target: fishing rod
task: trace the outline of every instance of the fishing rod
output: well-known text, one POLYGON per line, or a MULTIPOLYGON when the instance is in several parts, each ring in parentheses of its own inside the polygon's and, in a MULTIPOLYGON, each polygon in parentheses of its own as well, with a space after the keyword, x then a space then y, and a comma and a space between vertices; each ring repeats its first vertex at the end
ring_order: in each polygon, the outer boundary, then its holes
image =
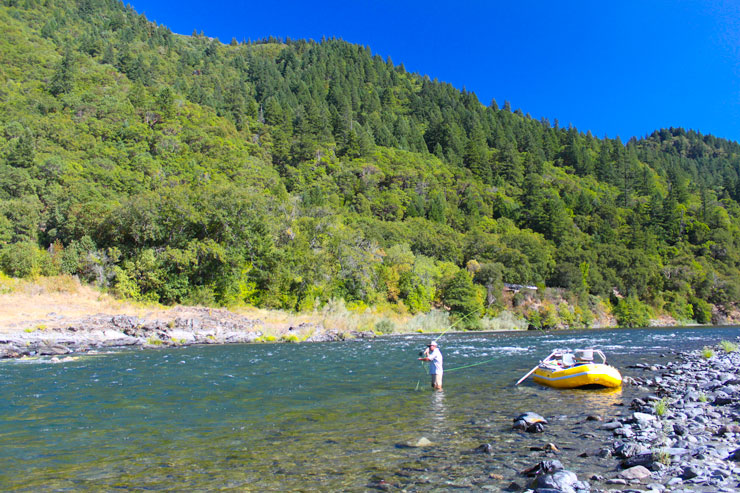
POLYGON ((474 314, 476 314, 485 309, 485 307, 481 307, 476 310, 471 311, 451 325, 436 338, 437 342, 438 341, 450 330, 458 324, 462 322, 470 316, 474 314))
MULTIPOLYGON (((485 309, 485 307, 480 307, 479 309, 471 311, 455 322, 442 332, 439 336, 435 338, 435 341, 439 341, 447 332, 460 323, 472 315, 476 314, 485 309)), ((486 361, 447 370, 448 371, 453 371, 461 369, 480 365, 491 361, 493 360, 486 360, 486 361)), ((415 390, 418 390, 420 385, 421 380, 419 379, 417 382, 415 390)), ((426 368, 423 361, 421 361, 422 368, 426 375, 426 368)), ((419 352, 419 356, 425 356, 426 352, 423 350, 419 352)))

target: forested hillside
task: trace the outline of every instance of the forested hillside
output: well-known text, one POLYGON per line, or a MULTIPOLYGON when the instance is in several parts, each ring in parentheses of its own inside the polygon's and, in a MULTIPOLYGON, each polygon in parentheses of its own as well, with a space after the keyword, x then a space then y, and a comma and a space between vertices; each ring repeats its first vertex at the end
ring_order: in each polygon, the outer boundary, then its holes
POLYGON ((507 104, 482 104, 475 95, 413 73, 364 47, 337 40, 233 40, 226 44, 203 33, 176 35, 115 0, 1 0, 0 15, 0 268, 12 277, 73 273, 125 297, 166 303, 242 304, 307 311, 339 297, 355 307, 380 306, 417 313, 444 306, 459 314, 476 313, 466 321, 503 310, 502 283, 537 285, 541 297, 547 288, 559 288, 568 305, 554 315, 552 305, 522 313, 537 325, 556 315, 571 325, 589 325, 596 304, 611 306, 622 324, 641 324, 651 315, 668 314, 681 321, 718 322, 740 296, 740 145, 677 127, 624 143, 530 117, 507 104))

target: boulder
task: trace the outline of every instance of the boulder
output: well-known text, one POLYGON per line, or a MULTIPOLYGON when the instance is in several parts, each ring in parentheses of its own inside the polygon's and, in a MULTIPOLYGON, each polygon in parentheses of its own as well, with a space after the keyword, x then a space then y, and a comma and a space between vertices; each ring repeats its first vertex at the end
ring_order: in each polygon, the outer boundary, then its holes
POLYGON ((514 420, 514 429, 525 431, 532 433, 538 433, 544 431, 544 425, 548 423, 543 417, 538 414, 532 412, 529 412, 518 415, 514 420))
POLYGON ((651 472, 647 469, 640 465, 638 465, 624 470, 619 473, 620 477, 626 480, 642 480, 651 477, 651 472))
POLYGON ((565 470, 561 470, 554 473, 541 475, 536 478, 533 485, 536 489, 536 491, 542 491, 548 489, 559 491, 563 493, 575 493, 576 489, 580 489, 580 483, 575 473, 565 470))

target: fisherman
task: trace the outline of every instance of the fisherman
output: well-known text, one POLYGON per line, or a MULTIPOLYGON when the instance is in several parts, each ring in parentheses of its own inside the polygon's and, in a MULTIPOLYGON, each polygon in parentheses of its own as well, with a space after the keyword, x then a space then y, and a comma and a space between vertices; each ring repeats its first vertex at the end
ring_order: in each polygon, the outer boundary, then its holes
POLYGON ((431 385, 434 390, 442 390, 443 364, 443 357, 437 346, 437 340, 432 340, 423 354, 418 360, 430 362, 430 368, 429 372, 431 377, 431 385))

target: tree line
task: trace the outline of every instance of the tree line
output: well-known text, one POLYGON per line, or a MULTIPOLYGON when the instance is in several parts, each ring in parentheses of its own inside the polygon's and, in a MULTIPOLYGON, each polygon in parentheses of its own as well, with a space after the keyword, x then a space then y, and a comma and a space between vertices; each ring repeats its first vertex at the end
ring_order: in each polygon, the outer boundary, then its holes
MULTIPOLYGON (((165 303, 243 304, 307 311, 338 297, 356 307, 381 306, 417 313, 444 306, 456 313, 494 314, 504 308, 503 282, 562 289, 567 295, 574 324, 588 325, 596 302, 610 303, 623 320, 642 322, 650 311, 705 323, 731 309, 740 292, 740 188, 738 143, 680 128, 662 129, 639 139, 600 138, 546 119, 536 120, 507 103, 482 104, 474 94, 411 72, 366 48, 337 39, 232 41, 227 44, 198 33, 180 36, 115 0, 3 0, 0 12, 2 60, 0 110, 3 137, 0 150, 0 269, 12 276, 66 273, 80 276, 122 296, 165 303)), ((540 322, 549 315, 541 311, 523 315, 540 322)))

